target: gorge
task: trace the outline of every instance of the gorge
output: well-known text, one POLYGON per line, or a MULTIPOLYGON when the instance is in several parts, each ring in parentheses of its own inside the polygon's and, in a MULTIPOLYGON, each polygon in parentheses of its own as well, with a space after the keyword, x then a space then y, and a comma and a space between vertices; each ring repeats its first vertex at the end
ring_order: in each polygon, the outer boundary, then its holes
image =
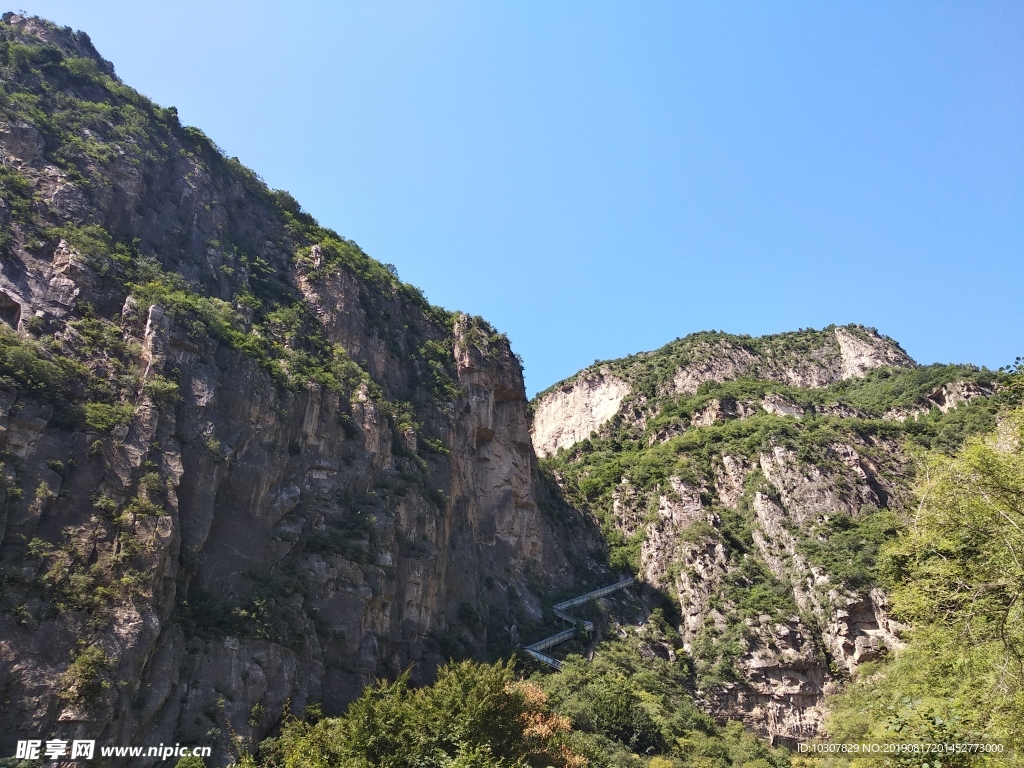
POLYGON ((772 744, 789 746, 824 734, 826 699, 868 663, 901 649, 906 625, 894 619, 875 570, 878 550, 896 536, 912 492, 914 449, 953 452, 968 437, 995 429, 1003 375, 969 365, 918 366, 894 340, 856 324, 754 338, 715 332, 696 333, 653 351, 595 364, 527 401, 521 366, 507 339, 481 318, 439 308, 352 242, 319 224, 287 193, 274 190, 202 134, 122 83, 85 34, 10 12, 0 23, 0 470, 0 755, 12 755, 19 734, 133 743, 212 743, 217 766, 279 731, 283 717, 313 708, 337 716, 378 677, 428 684, 448 659, 498 660, 560 627, 552 605, 634 574, 639 582, 574 650, 593 654, 597 638, 636 635, 656 615, 679 637, 649 647, 686 671, 687 695, 713 720, 739 722, 772 744))

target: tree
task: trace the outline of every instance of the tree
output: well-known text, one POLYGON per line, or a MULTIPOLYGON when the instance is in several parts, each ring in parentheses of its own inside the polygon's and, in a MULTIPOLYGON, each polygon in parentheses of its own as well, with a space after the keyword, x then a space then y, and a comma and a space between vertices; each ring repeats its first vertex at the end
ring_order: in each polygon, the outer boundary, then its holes
POLYGON ((488 665, 468 661, 442 667, 434 685, 410 690, 407 673, 392 683, 382 681, 367 689, 342 717, 322 719, 315 723, 294 719, 286 723, 279 738, 263 742, 260 753, 262 764, 279 768, 332 768, 339 765, 354 768, 417 768, 421 766, 459 766, 463 768, 510 768, 537 765, 573 768, 584 764, 561 739, 571 728, 568 718, 548 711, 546 694, 536 685, 515 679, 512 661, 488 665))
MULTIPOLYGON (((919 501, 902 536, 882 551, 880 569, 891 589, 896 618, 912 623, 907 645, 888 665, 866 665, 846 692, 833 701, 829 727, 831 741, 970 742, 1002 743, 1007 751, 990 757, 943 755, 941 765, 1024 765, 1024 734, 1019 725, 1024 719, 1024 410, 1005 412, 995 433, 968 441, 954 457, 934 454, 923 460, 916 490, 919 501)), ((920 755, 889 757, 892 765, 922 765, 920 755)), ((854 765, 882 764, 872 757, 851 760, 854 765)))

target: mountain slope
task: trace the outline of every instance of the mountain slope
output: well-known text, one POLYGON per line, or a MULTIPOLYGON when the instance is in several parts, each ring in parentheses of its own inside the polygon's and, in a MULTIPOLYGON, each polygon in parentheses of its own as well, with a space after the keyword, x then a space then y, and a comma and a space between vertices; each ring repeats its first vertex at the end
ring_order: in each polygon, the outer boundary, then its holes
POLYGON ((215 762, 224 763, 233 736, 255 743, 274 727, 287 704, 298 713, 310 702, 337 713, 377 675, 394 675, 412 665, 414 680, 427 680, 446 656, 498 655, 542 621, 547 590, 589 585, 589 564, 575 552, 601 552, 601 540, 589 520, 544 494, 531 447, 521 369, 506 340, 481 319, 442 311, 353 243, 320 226, 286 193, 274 191, 201 134, 120 82, 84 34, 9 13, 0 22, 0 448, 3 457, 0 490, 0 719, 5 737, 98 738, 103 743, 215 743, 215 762))
POLYGON ((745 378, 782 383, 790 386, 816 388, 863 375, 869 370, 883 366, 914 367, 914 361, 894 342, 860 326, 831 327, 820 332, 810 330, 755 338, 714 332, 693 334, 655 351, 593 366, 537 395, 532 430, 538 455, 548 456, 583 439, 617 413, 626 395, 632 393, 632 400, 640 404, 677 395, 693 395, 702 384, 745 378))
POLYGON ((888 600, 874 569, 878 548, 901 528, 899 513, 909 496, 915 446, 951 450, 968 435, 992 429, 997 408, 992 397, 1001 375, 967 366, 917 366, 894 342, 857 325, 758 338, 704 332, 676 341, 659 350, 592 366, 534 399, 533 435, 542 466, 576 508, 592 512, 602 522, 614 565, 634 571, 677 601, 677 625, 695 664, 705 708, 720 718, 741 719, 767 736, 786 744, 821 733, 824 699, 862 664, 900 646, 902 628, 889 617, 888 600))

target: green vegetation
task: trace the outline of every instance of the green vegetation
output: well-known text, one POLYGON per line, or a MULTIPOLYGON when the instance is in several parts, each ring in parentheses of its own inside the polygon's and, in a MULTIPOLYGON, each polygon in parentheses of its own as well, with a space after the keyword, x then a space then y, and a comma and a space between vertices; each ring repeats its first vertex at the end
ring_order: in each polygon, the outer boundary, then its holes
POLYGON ((158 374, 154 374, 147 379, 143 387, 144 393, 150 398, 153 403, 159 407, 173 405, 180 401, 181 398, 178 384, 158 374))
POLYGON ((82 645, 72 656, 72 661, 61 678, 62 698, 73 703, 90 703, 111 687, 111 683, 107 677, 111 670, 112 664, 110 659, 100 647, 95 645, 82 645))
MULTIPOLYGON (((1024 410, 1008 413, 999 431, 968 442, 955 456, 929 455, 917 487, 920 502, 905 533, 882 549, 880 569, 891 588, 896 617, 913 624, 908 647, 888 663, 861 670, 855 683, 833 701, 829 728, 836 741, 1000 742, 1009 752, 989 758, 945 759, 940 765, 977 765, 1010 766, 1024 764, 1024 740, 1020 726, 1024 713, 1024 607, 1024 568, 1020 557, 1024 544, 1024 410)), ((854 761, 850 765, 876 765, 871 760, 854 761)), ((894 765, 919 765, 909 760, 894 765)))
POLYGON ((552 708, 570 718, 573 727, 572 744, 596 768, 606 766, 680 766, 739 766, 771 768, 790 765, 784 750, 771 750, 761 740, 746 732, 738 722, 721 727, 693 703, 694 684, 692 664, 679 647, 678 634, 665 623, 660 609, 653 612, 647 624, 636 634, 600 645, 592 661, 570 655, 562 671, 532 678, 547 692, 552 708))
POLYGON ((809 563, 823 567, 832 578, 852 590, 859 592, 867 592, 882 581, 877 569, 878 554, 885 543, 892 541, 903 526, 897 515, 888 510, 866 509, 857 519, 841 512, 832 515, 811 527, 807 536, 798 542, 798 551, 807 557, 809 563))
POLYGON ((15 387, 40 400, 53 406, 58 423, 75 423, 80 417, 80 413, 70 403, 73 382, 83 374, 83 367, 75 361, 55 351, 57 344, 40 342, 20 337, 5 326, 0 325, 0 384, 15 387))
MULTIPOLYGON (((294 719, 287 721, 279 738, 263 742, 260 749, 260 764, 280 768, 327 768, 338 765, 389 768, 418 768, 425 765, 470 766, 585 766, 564 738, 570 727, 567 719, 551 712, 540 687, 515 679, 510 664, 480 665, 470 661, 442 667, 433 686, 410 690, 406 674, 394 681, 373 686, 351 705, 345 716, 314 721, 294 719)), ((250 758, 242 763, 255 764, 250 758)))
POLYGON ((800 612, 794 601, 791 584, 783 582, 771 574, 761 559, 756 554, 734 551, 730 560, 730 569, 725 576, 718 592, 712 598, 709 607, 725 618, 724 624, 720 625, 711 615, 706 616, 703 625, 692 642, 692 652, 696 677, 701 688, 709 689, 727 682, 742 680, 735 663, 755 642, 755 633, 751 625, 765 615, 773 622, 787 622, 799 616, 800 612))
POLYGON ((243 759, 242 765, 282 768, 336 765, 399 768, 429 765, 499 767, 553 766, 607 768, 781 768, 791 764, 784 750, 772 750, 736 722, 721 727, 694 705, 690 666, 669 638, 672 632, 658 612, 639 634, 601 645, 592 664, 571 656, 562 672, 536 675, 525 680, 515 676, 511 662, 483 665, 469 661, 443 667, 435 684, 412 691, 407 676, 372 686, 340 717, 320 719, 318 711, 306 719, 287 718, 279 737, 263 741, 256 756, 243 759))
POLYGON ((0 326, 0 384, 13 387, 54 408, 54 424, 67 429, 82 428, 103 432, 130 423, 134 408, 124 401, 132 397, 138 387, 136 351, 124 342, 120 330, 107 321, 87 319, 68 323, 66 336, 59 341, 49 336, 38 340, 19 335, 4 326, 0 326))
POLYGON ((110 432, 113 428, 130 424, 134 411, 134 407, 130 405, 124 405, 116 406, 103 403, 86 403, 84 407, 85 415, 85 424, 89 429, 101 432, 110 432))
MULTIPOLYGON (((93 500, 95 531, 97 537, 109 537, 117 543, 115 551, 101 560, 92 558, 91 543, 77 542, 68 530, 58 545, 36 538, 28 542, 26 550, 27 561, 36 565, 37 578, 23 585, 46 606, 66 615, 80 615, 89 630, 101 630, 108 625, 114 607, 131 602, 137 597, 147 594, 149 587, 143 562, 149 550, 137 532, 138 519, 147 512, 142 505, 152 506, 151 514, 163 514, 163 510, 142 496, 121 509, 111 498, 103 496, 93 500)), ((52 492, 42 483, 35 493, 36 503, 45 504, 52 498, 52 492)))

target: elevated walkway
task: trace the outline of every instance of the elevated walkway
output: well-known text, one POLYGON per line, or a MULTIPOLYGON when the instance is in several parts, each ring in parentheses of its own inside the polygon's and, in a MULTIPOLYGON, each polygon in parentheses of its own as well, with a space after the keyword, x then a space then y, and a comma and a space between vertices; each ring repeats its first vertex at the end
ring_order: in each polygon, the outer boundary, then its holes
MULTIPOLYGON (((571 629, 564 630, 525 647, 525 652, 535 659, 557 670, 562 669, 562 663, 549 655, 541 652, 553 646, 571 639, 576 636, 578 619, 567 613, 567 609, 580 605, 607 595, 634 584, 634 577, 625 577, 614 584, 589 592, 554 605, 553 610, 557 617, 574 625, 571 629)), ((584 621, 581 626, 588 632, 592 631, 594 622, 584 621)))

